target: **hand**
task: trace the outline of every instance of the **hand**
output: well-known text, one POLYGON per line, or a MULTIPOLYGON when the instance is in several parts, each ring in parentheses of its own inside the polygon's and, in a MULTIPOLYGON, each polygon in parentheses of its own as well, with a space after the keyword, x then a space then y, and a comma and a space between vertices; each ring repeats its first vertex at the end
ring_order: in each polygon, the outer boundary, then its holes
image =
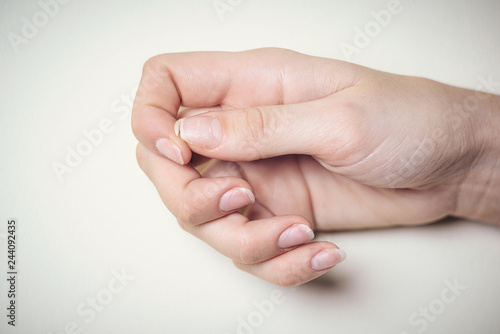
POLYGON ((498 147, 491 142, 498 119, 498 97, 457 88, 424 79, 389 74, 334 60, 311 57, 285 50, 263 49, 239 53, 194 53, 162 55, 147 61, 134 107, 133 128, 138 140, 138 162, 156 186, 165 204, 178 219, 181 226, 232 259, 238 267, 280 285, 299 284, 323 274, 346 256, 335 245, 324 242, 311 242, 312 231, 428 223, 452 214, 491 221, 498 219, 495 201, 499 196, 486 185, 500 178, 496 173, 484 173, 498 164, 498 147), (490 198, 479 212, 468 204, 473 191, 490 198), (200 173, 194 167, 206 161, 203 157, 214 158, 200 173), (178 113, 180 105, 191 108, 178 113), (242 214, 235 211, 250 204, 242 214), (475 108, 464 108, 471 101, 475 108), (193 158, 193 166, 185 164, 193 158))

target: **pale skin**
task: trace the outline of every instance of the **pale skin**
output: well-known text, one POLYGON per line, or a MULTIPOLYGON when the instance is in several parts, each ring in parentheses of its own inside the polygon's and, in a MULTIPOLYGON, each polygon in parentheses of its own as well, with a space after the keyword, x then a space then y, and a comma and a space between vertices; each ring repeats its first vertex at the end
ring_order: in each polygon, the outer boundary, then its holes
POLYGON ((210 52, 167 54, 154 57, 145 64, 133 111, 132 128, 138 140, 137 155, 139 164, 154 184, 167 208, 176 216, 181 227, 232 259, 237 267, 273 283, 285 286, 301 284, 322 275, 344 259, 345 253, 329 242, 311 242, 314 232, 430 223, 450 215, 500 225, 500 142, 496 134, 500 128, 500 96, 450 86, 426 79, 386 73, 336 60, 313 57, 282 49, 259 49, 236 53, 210 52))

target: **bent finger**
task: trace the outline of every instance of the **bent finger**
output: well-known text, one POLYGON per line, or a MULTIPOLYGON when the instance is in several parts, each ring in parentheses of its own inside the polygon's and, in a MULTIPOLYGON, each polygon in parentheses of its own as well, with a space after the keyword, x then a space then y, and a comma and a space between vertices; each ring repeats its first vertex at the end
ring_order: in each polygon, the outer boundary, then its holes
POLYGON ((147 149, 140 143, 137 148, 138 163, 155 186, 163 202, 176 218, 184 229, 216 219, 251 204, 255 199, 250 185, 244 180, 236 177, 202 178, 195 169, 187 165, 182 166, 161 157, 147 149))
POLYGON ((304 283, 323 275, 336 265, 345 259, 345 253, 335 245, 327 242, 313 242, 304 245, 264 262, 253 264, 245 264, 234 260, 234 264, 239 268, 272 283, 282 286, 292 286, 304 283))
POLYGON ((152 58, 145 63, 141 80, 134 103, 132 117, 132 129, 138 140, 149 149, 180 164, 185 164, 191 159, 191 153, 188 147, 174 132, 173 124, 178 118, 179 107, 206 108, 221 106, 228 108, 243 108, 261 105, 274 105, 295 103, 315 100, 329 95, 350 85, 359 67, 339 61, 309 56, 282 49, 257 49, 238 53, 222 52, 196 52, 158 55, 152 58))
POLYGON ((303 217, 294 215, 273 217, 265 219, 250 221, 245 217, 238 213, 233 213, 219 219, 196 226, 191 229, 191 233, 207 243, 219 252, 237 262, 247 264, 259 263, 270 259, 287 251, 310 241, 314 238, 314 234, 311 228, 311 224, 303 217))

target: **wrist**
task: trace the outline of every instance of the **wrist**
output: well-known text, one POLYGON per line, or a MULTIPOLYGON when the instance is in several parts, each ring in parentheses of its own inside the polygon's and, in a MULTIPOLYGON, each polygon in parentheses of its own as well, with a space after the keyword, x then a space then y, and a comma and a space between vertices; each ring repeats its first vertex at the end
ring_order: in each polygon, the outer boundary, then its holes
POLYGON ((474 92, 474 100, 470 98, 463 103, 464 109, 474 104, 477 108, 470 108, 471 112, 468 137, 474 144, 474 157, 471 161, 458 186, 457 191, 456 209, 453 215, 470 219, 482 221, 500 225, 500 141, 497 136, 500 129, 500 96, 496 95, 474 92))

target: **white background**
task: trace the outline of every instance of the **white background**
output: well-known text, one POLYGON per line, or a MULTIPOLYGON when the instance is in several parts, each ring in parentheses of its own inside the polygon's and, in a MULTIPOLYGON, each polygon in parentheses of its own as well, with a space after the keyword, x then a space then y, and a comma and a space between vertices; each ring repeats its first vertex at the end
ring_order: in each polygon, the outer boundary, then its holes
MULTIPOLYGON (((145 61, 155 54, 196 50, 241 50, 267 46, 283 47, 314 55, 347 60, 340 46, 344 43, 354 44, 355 32, 374 20, 370 13, 387 8, 388 1, 296 1, 232 0, 231 10, 219 16, 212 0, 152 1, 74 1, 59 5, 45 23, 43 11, 37 1, 2 0, 0 6, 0 178, 0 333, 239 333, 420 333, 499 333, 500 286, 500 229, 488 225, 452 220, 423 227, 334 233, 321 236, 338 244, 347 254, 347 260, 322 278, 295 289, 277 287, 236 269, 230 261, 179 228, 174 217, 165 209, 151 183, 139 169, 135 159, 135 141, 130 128, 130 104, 145 61), (18 221, 18 249, 17 316, 15 328, 7 325, 6 225, 10 217, 18 221), (86 140, 84 133, 96 128, 107 118, 113 127, 81 162, 59 180, 52 166, 56 162, 64 164, 69 151, 86 140), (34 20, 41 26, 20 44, 11 43, 13 33, 23 38, 23 27, 34 20), (441 301, 443 291, 450 297, 446 281, 464 286, 450 304, 441 301), (129 278, 123 286, 113 277, 123 270, 129 278), (100 312, 92 311, 89 302, 96 298, 100 312), (418 312, 431 307, 428 320, 418 312), (281 303, 274 303, 270 296, 281 294, 281 303), (263 312, 257 305, 267 305, 263 312)), ((500 1, 461 1, 401 0, 402 11, 391 19, 351 61, 385 71, 429 77, 436 80, 473 89, 486 79, 500 82, 500 1)))

